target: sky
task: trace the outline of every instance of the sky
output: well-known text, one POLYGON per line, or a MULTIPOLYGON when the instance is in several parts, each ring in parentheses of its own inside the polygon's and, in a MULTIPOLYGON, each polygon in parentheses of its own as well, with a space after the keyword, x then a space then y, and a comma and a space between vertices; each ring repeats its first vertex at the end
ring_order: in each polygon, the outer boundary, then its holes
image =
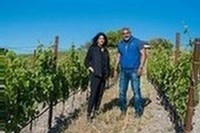
POLYGON ((67 50, 73 43, 78 47, 88 41, 99 32, 107 32, 111 30, 117 30, 123 27, 130 27, 133 33, 133 35, 143 40, 147 41, 153 38, 163 37, 174 43, 176 31, 181 33, 182 41, 185 45, 188 39, 187 35, 182 34, 184 30, 183 26, 188 25, 192 38, 200 37, 200 16, 199 18, 200 7, 199 9, 200 1, 196 0, 147 0, 89 0, 0 0, 0 47, 8 48, 20 53, 30 53, 37 47, 38 41, 46 45, 48 45, 53 42, 55 36, 58 35, 60 39, 59 50, 67 50))

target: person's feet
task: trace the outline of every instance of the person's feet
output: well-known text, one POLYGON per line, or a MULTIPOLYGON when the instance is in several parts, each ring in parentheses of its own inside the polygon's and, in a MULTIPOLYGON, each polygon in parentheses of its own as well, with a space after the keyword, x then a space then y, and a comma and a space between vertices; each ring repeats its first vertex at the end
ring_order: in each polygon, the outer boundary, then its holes
POLYGON ((126 111, 121 111, 120 115, 119 116, 119 120, 123 120, 126 116, 126 111))
POLYGON ((135 112, 135 118, 139 118, 143 115, 142 114, 141 112, 135 112))
POLYGON ((87 114, 86 119, 87 117, 87 121, 88 123, 92 123, 92 116, 89 114, 87 114))
POLYGON ((87 114, 86 118, 87 116, 87 120, 90 124, 94 118, 100 114, 100 111, 96 110, 95 110, 91 113, 93 114, 87 114))
POLYGON ((94 110, 91 114, 90 116, 92 120, 93 119, 100 114, 100 111, 94 110))
POLYGON ((135 118, 140 118, 143 114, 143 109, 141 109, 135 112, 135 118))
POLYGON ((94 118, 100 114, 100 111, 99 110, 95 110, 93 113, 92 118, 94 118))

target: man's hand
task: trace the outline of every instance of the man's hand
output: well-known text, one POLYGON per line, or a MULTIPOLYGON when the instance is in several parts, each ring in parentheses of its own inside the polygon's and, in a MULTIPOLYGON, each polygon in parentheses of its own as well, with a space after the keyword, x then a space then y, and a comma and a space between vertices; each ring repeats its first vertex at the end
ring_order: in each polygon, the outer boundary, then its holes
POLYGON ((143 73, 143 67, 139 67, 137 71, 138 76, 141 76, 143 73))
POLYGON ((116 70, 114 70, 114 77, 117 77, 118 73, 118 71, 116 70))
POLYGON ((90 72, 94 73, 94 69, 91 67, 88 68, 90 72))

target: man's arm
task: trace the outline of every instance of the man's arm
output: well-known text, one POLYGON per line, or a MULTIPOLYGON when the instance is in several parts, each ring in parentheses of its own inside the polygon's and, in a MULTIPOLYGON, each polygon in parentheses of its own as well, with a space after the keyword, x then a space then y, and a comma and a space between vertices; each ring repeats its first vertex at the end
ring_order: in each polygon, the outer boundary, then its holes
POLYGON ((145 64, 146 60, 146 56, 147 56, 145 48, 142 48, 140 51, 141 56, 140 61, 140 65, 138 71, 138 75, 141 76, 143 72, 143 68, 145 64))
POLYGON ((147 57, 145 48, 142 48, 140 51, 141 56, 140 61, 140 68, 144 68, 142 67, 144 66, 146 61, 146 55, 147 57))

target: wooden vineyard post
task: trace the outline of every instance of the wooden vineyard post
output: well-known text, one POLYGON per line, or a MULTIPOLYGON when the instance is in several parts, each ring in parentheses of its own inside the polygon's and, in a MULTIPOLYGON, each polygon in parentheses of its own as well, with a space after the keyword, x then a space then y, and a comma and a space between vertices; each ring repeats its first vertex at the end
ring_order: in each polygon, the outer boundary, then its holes
POLYGON ((200 38, 196 38, 194 42, 194 47, 192 63, 192 69, 190 85, 188 92, 187 110, 186 115, 185 122, 184 133, 192 133, 192 118, 194 114, 195 98, 195 90, 197 86, 199 70, 200 60, 199 61, 200 55, 200 38))
POLYGON ((200 67, 200 38, 196 38, 195 41, 196 49, 195 47, 196 51, 195 49, 196 53, 195 51, 194 56, 193 65, 194 63, 193 67, 193 71, 194 87, 194 106, 196 106, 198 104, 199 100, 199 98, 197 90, 198 85, 199 81, 200 67))
MULTIPOLYGON (((53 94, 54 93, 50 92, 50 97, 49 112, 48 127, 48 129, 50 129, 52 124, 53 110, 53 102, 54 102, 52 98, 53 94)), ((57 63, 58 51, 59 37, 57 36, 55 37, 54 48, 54 66, 56 70, 57 63)))
POLYGON ((180 47, 180 33, 176 33, 176 37, 175 50, 175 65, 177 63, 179 55, 180 47))
POLYGON ((194 95, 194 106, 196 106, 197 105, 199 101, 199 97, 198 94, 199 94, 197 90, 198 88, 196 87, 198 87, 200 72, 200 38, 196 38, 198 39, 195 39, 195 42, 197 46, 196 45, 197 49, 196 47, 197 50, 195 51, 197 51, 195 55, 194 66, 194 73, 193 71, 194 75, 194 80, 195 78, 194 82, 195 86, 194 95))

